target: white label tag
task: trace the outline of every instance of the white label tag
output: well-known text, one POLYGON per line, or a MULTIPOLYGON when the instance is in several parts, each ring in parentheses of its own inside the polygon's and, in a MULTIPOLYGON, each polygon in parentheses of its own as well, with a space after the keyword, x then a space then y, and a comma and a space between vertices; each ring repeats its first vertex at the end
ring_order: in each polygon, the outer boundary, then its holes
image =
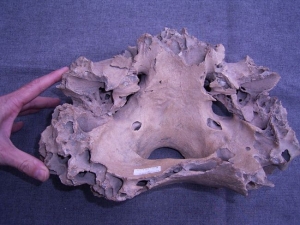
POLYGON ((133 175, 140 175, 153 173, 160 172, 161 170, 161 166, 158 166, 154 167, 139 169, 134 169, 133 175))

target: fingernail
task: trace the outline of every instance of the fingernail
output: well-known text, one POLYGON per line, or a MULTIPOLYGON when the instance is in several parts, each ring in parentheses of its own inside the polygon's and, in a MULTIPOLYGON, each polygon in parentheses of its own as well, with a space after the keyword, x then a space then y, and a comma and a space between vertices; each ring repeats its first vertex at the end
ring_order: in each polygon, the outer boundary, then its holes
POLYGON ((44 181, 46 176, 46 172, 42 169, 38 169, 35 173, 34 176, 34 178, 39 180, 43 182, 44 181))

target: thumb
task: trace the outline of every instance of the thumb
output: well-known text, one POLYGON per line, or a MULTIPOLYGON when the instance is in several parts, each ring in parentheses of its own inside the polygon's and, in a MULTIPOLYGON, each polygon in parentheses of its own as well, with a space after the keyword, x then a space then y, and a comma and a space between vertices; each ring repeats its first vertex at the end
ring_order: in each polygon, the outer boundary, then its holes
POLYGON ((16 148, 13 148, 9 151, 6 152, 10 154, 6 157, 6 161, 5 164, 12 167, 16 168, 22 172, 33 178, 43 182, 47 180, 49 177, 49 171, 47 167, 38 159, 16 148))

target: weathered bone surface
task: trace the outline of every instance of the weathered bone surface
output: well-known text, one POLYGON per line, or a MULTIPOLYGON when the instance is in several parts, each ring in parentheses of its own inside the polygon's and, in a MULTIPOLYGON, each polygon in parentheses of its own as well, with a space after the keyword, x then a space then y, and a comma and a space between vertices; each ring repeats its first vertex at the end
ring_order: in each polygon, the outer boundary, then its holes
POLYGON ((277 99, 269 96, 268 92, 275 86, 280 76, 264 67, 256 66, 250 57, 236 63, 224 62, 225 50, 223 45, 211 46, 191 36, 184 30, 180 33, 171 29, 166 29, 156 36, 145 34, 140 37, 136 47, 131 47, 123 54, 104 61, 94 62, 82 57, 72 64, 69 71, 63 77, 62 83, 59 87, 68 96, 72 98, 73 104, 64 104, 55 109, 51 125, 43 132, 40 144, 40 152, 50 170, 59 176, 62 182, 67 185, 89 184, 94 194, 116 201, 126 200, 154 187, 177 182, 191 182, 216 187, 226 187, 243 194, 261 186, 272 186, 265 175, 277 167, 285 168, 290 161, 299 154, 299 144, 292 129, 288 125, 286 111, 277 99), (160 147, 168 147, 178 150, 185 159, 148 159, 151 152, 160 147))

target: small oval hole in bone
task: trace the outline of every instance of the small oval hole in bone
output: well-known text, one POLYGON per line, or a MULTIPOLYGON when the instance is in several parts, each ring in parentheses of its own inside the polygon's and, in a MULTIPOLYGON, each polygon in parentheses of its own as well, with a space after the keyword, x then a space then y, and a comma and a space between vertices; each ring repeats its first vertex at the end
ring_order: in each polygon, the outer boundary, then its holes
POLYGON ((228 110, 224 104, 219 101, 213 101, 212 104, 212 109, 215 114, 219 116, 228 117, 233 117, 233 114, 230 112, 228 110))
POLYGON ((137 131, 141 128, 142 124, 141 122, 137 121, 135 121, 132 125, 132 129, 135 131, 137 131))
POLYGON ((251 181, 249 183, 248 181, 248 185, 247 183, 248 188, 252 189, 256 188, 256 186, 255 182, 251 181))
POLYGON ((138 85, 140 86, 144 84, 146 79, 147 74, 146 76, 146 74, 141 72, 142 73, 138 73, 138 75, 137 75, 139 80, 138 85))
POLYGON ((217 122, 213 120, 210 118, 208 118, 207 121, 207 126, 213 129, 219 130, 223 130, 222 129, 221 125, 217 122))
POLYGON ((283 154, 281 154, 283 158, 284 158, 286 162, 289 162, 291 157, 288 150, 287 149, 283 152, 281 153, 283 154))
POLYGON ((148 182, 147 180, 141 180, 139 181, 138 181, 136 185, 142 187, 146 186, 148 182))
POLYGON ((208 79, 205 79, 204 82, 204 87, 207 92, 210 92, 211 91, 210 82, 208 79))

